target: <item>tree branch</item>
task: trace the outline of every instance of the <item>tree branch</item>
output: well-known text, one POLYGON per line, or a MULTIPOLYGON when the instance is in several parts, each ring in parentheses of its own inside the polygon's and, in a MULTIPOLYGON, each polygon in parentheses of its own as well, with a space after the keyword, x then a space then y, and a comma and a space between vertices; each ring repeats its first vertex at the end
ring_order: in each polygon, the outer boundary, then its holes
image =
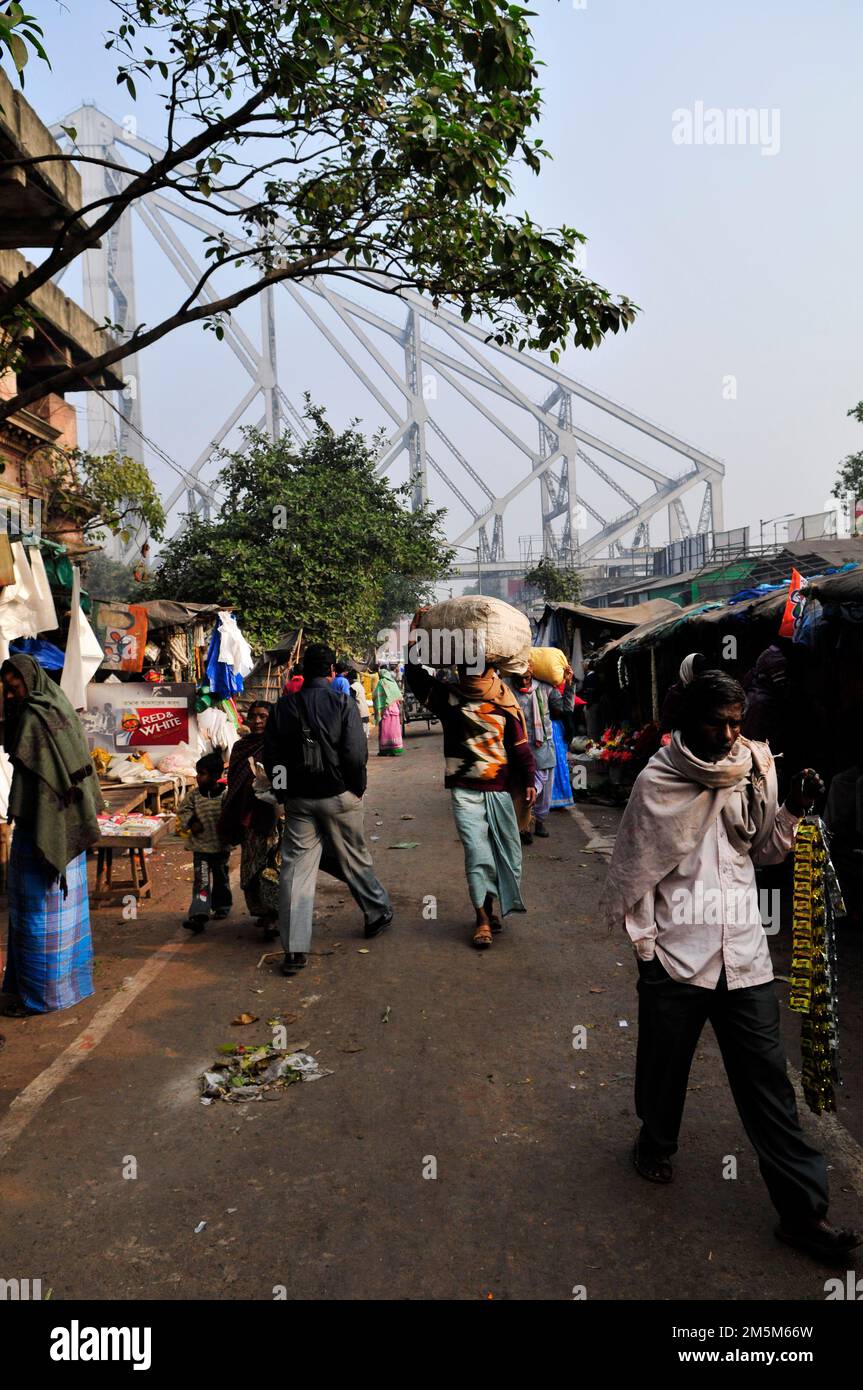
POLYGON ((125 190, 115 195, 110 208, 100 219, 71 238, 65 248, 57 247, 44 262, 0 295, 0 313, 3 317, 27 301, 34 291, 45 284, 85 250, 95 245, 115 224, 128 206, 155 186, 179 164, 188 161, 212 146, 221 136, 243 122, 247 114, 253 111, 275 91, 274 82, 253 95, 244 106, 190 139, 186 144, 133 177, 125 190))
POLYGON ((176 313, 149 330, 134 334, 126 341, 98 356, 59 372, 45 381, 37 383, 8 399, 0 400, 0 424, 35 400, 43 399, 46 394, 72 390, 114 364, 152 344, 179 327, 228 312, 272 285, 288 279, 302 279, 314 272, 314 267, 337 253, 342 248, 331 246, 326 250, 277 270, 271 271, 253 283, 231 294, 205 304, 176 313))

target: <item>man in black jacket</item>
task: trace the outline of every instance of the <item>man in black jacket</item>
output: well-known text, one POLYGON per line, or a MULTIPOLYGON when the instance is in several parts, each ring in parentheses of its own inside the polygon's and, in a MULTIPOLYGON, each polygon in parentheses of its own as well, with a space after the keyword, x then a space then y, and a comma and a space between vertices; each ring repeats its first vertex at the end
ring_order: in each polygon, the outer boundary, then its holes
POLYGON ((280 888, 280 931, 285 952, 283 973, 290 975, 305 966, 311 941, 316 878, 324 854, 324 868, 344 881, 364 915, 366 938, 377 936, 394 918, 389 897, 376 876, 364 832, 362 798, 366 788, 368 746, 356 701, 332 688, 336 656, 330 648, 315 644, 306 649, 303 665, 304 681, 301 691, 284 693, 266 725, 262 763, 285 810, 280 888))

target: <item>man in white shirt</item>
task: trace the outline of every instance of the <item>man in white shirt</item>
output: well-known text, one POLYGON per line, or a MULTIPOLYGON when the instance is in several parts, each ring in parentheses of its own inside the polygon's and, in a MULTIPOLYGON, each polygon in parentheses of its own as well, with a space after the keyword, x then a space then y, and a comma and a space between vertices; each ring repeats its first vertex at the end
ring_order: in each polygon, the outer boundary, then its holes
POLYGON ((854 1232, 834 1229, 827 1221, 828 1195, 825 1161, 802 1135, 782 1044, 772 966, 755 887, 755 866, 781 862, 792 847, 797 821, 824 786, 810 768, 795 780, 786 805, 778 808, 775 766, 769 747, 740 737, 746 695, 738 682, 720 671, 709 671, 692 680, 683 691, 671 744, 659 751, 637 779, 619 830, 604 894, 610 921, 626 927, 638 959, 639 1024, 635 1100, 642 1127, 632 1155, 637 1171, 650 1182, 670 1183, 692 1059, 705 1022, 713 1025, 739 1115, 758 1156, 760 1169, 780 1218, 776 1236, 824 1260, 843 1262, 860 1239, 854 1232))

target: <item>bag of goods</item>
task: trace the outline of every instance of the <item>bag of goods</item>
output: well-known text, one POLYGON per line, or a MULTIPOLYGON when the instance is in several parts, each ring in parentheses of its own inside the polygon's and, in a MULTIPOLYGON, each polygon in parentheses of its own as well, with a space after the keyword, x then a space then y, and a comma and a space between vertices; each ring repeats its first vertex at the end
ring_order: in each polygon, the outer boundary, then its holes
POLYGON ((530 654, 530 670, 536 680, 556 686, 564 680, 568 663, 566 656, 560 649, 552 647, 532 647, 530 654))
POLYGON ((419 643, 419 659, 422 665, 437 666, 465 665, 473 668, 491 664, 503 673, 521 673, 526 672, 531 649, 531 625, 526 615, 503 601, 490 596, 466 595, 436 603, 424 610, 418 619, 419 643))

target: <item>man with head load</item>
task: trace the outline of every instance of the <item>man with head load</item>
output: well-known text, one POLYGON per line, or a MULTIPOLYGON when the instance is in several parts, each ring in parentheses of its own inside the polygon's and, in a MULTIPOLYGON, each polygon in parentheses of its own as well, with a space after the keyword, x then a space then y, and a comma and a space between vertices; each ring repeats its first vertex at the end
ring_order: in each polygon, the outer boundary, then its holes
POLYGON ((816 773, 806 768, 795 780, 785 805, 778 807, 775 765, 767 745, 740 737, 746 695, 736 680, 716 670, 692 678, 683 691, 670 744, 655 754, 637 780, 620 825, 604 894, 609 921, 628 930, 638 961, 639 1024, 635 1100, 642 1127, 632 1155, 638 1172, 651 1182, 670 1183, 692 1059, 706 1020, 713 1025, 739 1115, 757 1154, 761 1172, 780 1217, 776 1235, 822 1259, 841 1262, 860 1240, 854 1232, 837 1230, 827 1222, 828 1196, 825 1161, 802 1135, 782 1045, 772 966, 755 890, 755 866, 780 862, 792 848, 797 821, 824 787, 816 773))
POLYGON ((526 912, 521 895, 522 850, 513 795, 519 795, 529 807, 536 803, 535 760, 528 740, 523 715, 513 692, 492 667, 482 664, 479 670, 458 665, 456 683, 442 681, 420 663, 415 633, 419 611, 411 624, 411 644, 405 668, 405 684, 442 723, 445 764, 444 787, 450 791, 455 824, 464 849, 468 889, 475 916, 471 943, 479 950, 488 949, 503 926, 502 918, 513 912, 526 912))

